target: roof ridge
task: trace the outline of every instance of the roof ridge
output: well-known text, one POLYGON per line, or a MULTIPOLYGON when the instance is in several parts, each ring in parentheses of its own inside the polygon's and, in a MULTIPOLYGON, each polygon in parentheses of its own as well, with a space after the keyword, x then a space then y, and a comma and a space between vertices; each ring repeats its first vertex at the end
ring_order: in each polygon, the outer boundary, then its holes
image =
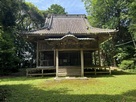
POLYGON ((57 18, 61 17, 59 18, 64 17, 71 17, 69 18, 74 17, 78 18, 79 16, 79 18, 84 17, 86 17, 86 15, 84 14, 67 14, 57 15, 53 14, 55 15, 51 15, 56 18, 57 18))
POLYGON ((53 16, 51 14, 51 16, 46 18, 45 23, 43 28, 50 30, 51 28, 51 27, 53 20, 53 16))

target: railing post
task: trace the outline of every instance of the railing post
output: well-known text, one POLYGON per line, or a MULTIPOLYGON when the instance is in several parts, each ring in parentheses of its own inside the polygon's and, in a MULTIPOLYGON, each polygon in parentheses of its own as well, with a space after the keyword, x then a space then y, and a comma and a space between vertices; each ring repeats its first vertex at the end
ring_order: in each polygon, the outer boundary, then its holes
POLYGON ((36 67, 38 67, 38 63, 39 55, 39 45, 37 40, 37 45, 36 58, 36 67))
POLYGON ((111 76, 111 67, 109 65, 109 73, 111 76))
POLYGON ((97 73, 96 72, 97 68, 94 68, 95 74, 96 76, 97 73))
POLYGON ((43 78, 43 74, 44 70, 42 68, 42 76, 43 78))

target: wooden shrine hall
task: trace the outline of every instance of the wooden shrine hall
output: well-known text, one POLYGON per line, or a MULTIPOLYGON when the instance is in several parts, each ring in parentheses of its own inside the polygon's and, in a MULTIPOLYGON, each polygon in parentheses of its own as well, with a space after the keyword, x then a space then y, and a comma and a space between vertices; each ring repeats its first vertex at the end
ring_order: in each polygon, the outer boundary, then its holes
POLYGON ((85 73, 95 73, 96 74, 100 72, 99 70, 104 68, 104 73, 111 73, 110 68, 109 68, 108 72, 106 66, 101 66, 100 48, 99 47, 101 43, 111 38, 117 31, 112 29, 105 29, 95 28, 90 25, 85 15, 53 15, 51 16, 46 18, 44 27, 38 30, 36 30, 29 32, 23 32, 22 34, 28 41, 33 42, 37 44, 36 55, 36 68, 28 68, 27 71, 27 75, 45 75, 52 74, 54 73, 49 70, 53 70, 56 75, 56 77, 63 76, 79 76, 83 77, 85 73), (33 73, 37 70, 41 70, 41 72, 35 73, 33 73), (86 72, 86 70, 90 70, 88 71, 86 72), (50 72, 52 73, 47 73, 50 72))

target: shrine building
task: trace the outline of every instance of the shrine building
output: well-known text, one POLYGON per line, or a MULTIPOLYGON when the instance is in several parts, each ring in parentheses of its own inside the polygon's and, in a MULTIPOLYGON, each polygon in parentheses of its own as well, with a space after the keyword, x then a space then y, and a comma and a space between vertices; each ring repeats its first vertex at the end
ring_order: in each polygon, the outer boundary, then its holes
MULTIPOLYGON (((104 67, 101 64, 100 48, 100 44, 109 39, 112 38, 117 31, 113 29, 105 29, 95 28, 90 25, 87 19, 86 15, 53 15, 51 16, 46 18, 44 27, 40 29, 28 32, 23 32, 23 36, 26 40, 31 42, 36 43, 36 70, 41 69, 41 71, 39 75, 47 75, 50 73, 46 73, 46 70, 54 70, 56 77, 63 76, 79 76, 83 77, 87 69, 91 69, 90 74, 92 69, 92 71, 96 74, 97 74, 97 70, 104 67)), ((27 70, 27 75, 35 75, 35 73, 31 73, 30 69, 27 70)), ((109 70, 108 72, 111 73, 109 70)), ((106 70, 104 71, 107 72, 106 70)))

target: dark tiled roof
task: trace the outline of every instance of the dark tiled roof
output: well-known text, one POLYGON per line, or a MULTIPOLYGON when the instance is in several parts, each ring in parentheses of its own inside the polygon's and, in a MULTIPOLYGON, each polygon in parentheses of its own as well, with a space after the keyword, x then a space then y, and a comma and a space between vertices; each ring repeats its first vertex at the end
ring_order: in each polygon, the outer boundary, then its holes
POLYGON ((115 30, 103 29, 98 28, 94 28, 90 26, 88 21, 85 15, 54 15, 46 19, 45 24, 45 25, 42 29, 31 32, 24 33, 27 34, 88 34, 95 33, 93 34, 100 33, 108 33, 115 32, 115 30))
POLYGON ((43 29, 39 30, 38 30, 32 33, 48 34, 66 34, 70 33, 74 34, 79 33, 79 34, 84 33, 89 33, 88 27, 85 20, 86 20, 85 16, 82 15, 78 16, 69 16, 64 15, 60 16, 52 16, 52 18, 47 19, 45 23, 45 27, 43 29))
POLYGON ((66 37, 72 37, 77 39, 75 40, 88 40, 93 41, 98 39, 99 41, 99 43, 101 43, 108 39, 112 37, 112 34, 114 34, 118 31, 117 30, 111 29, 107 29, 95 28, 90 25, 85 15, 54 15, 47 18, 46 18, 44 27, 39 30, 28 32, 27 32, 22 33, 28 40, 33 41, 36 39, 45 40, 62 40, 66 37))
POLYGON ((102 33, 113 33, 118 31, 114 29, 104 29, 92 27, 90 29, 90 33, 95 33, 93 34, 102 33))

